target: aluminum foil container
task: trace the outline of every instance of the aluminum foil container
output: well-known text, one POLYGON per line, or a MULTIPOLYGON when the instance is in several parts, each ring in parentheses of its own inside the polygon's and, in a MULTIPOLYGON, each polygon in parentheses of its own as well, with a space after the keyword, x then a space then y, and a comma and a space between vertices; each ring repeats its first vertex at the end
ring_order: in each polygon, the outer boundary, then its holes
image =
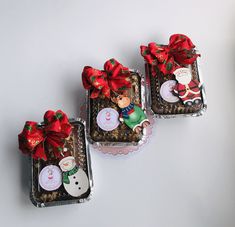
POLYGON ((145 63, 145 73, 146 93, 147 109, 157 118, 166 119, 171 118, 182 117, 195 116, 199 116, 203 115, 207 108, 207 103, 204 82, 203 84, 203 79, 202 74, 200 68, 200 62, 198 58, 194 63, 190 66, 189 67, 194 75, 194 77, 198 79, 202 84, 201 93, 202 103, 199 108, 193 110, 193 108, 189 108, 183 107, 183 103, 181 106, 178 111, 173 110, 177 108, 175 108, 174 104, 170 104, 163 100, 160 95, 160 90, 161 82, 158 81, 158 78, 154 79, 151 75, 151 66, 147 63, 145 63), (170 109, 167 113, 163 111, 162 112, 160 111, 165 109, 170 109), (159 104, 158 110, 156 110, 156 102, 158 106, 159 104), (162 107, 161 105, 160 103, 162 103, 162 107))
MULTIPOLYGON (((138 91, 135 92, 134 96, 139 95, 142 108, 147 116, 150 122, 150 126, 142 130, 142 134, 140 139, 137 141, 106 141, 104 140, 100 141, 96 141, 92 135, 92 119, 91 112, 93 111, 92 106, 92 102, 94 101, 90 99, 90 94, 88 90, 86 93, 86 98, 85 103, 81 108, 81 117, 85 118, 86 119, 87 137, 88 141, 92 144, 94 148, 99 150, 104 153, 107 153, 115 155, 118 154, 126 154, 133 151, 138 150, 140 146, 142 146, 147 141, 149 137, 152 133, 152 127, 154 123, 154 119, 151 111, 148 111, 146 107, 146 98, 145 94, 146 89, 145 86, 144 77, 139 71, 135 70, 130 70, 132 74, 136 75, 139 79, 139 87, 138 91)), ((95 115, 96 117, 97 115, 97 111, 95 115)), ((118 130, 122 130, 120 129, 118 128, 118 130)), ((129 130, 130 132, 130 129, 126 129, 129 130)), ((133 97, 132 100, 133 102, 133 97)))
MULTIPOLYGON (((71 136, 71 143, 69 146, 69 142, 65 142, 65 147, 70 146, 71 152, 74 157, 77 164, 84 170, 87 175, 89 184, 87 192, 79 197, 73 197, 66 192, 62 184, 59 188, 53 191, 47 191, 42 188, 39 183, 39 174, 43 167, 51 164, 54 165, 58 165, 58 163, 53 163, 53 161, 49 160, 45 162, 41 160, 30 159, 31 168, 30 181, 30 188, 31 186, 30 194, 30 198, 33 204, 37 207, 45 207, 61 205, 69 204, 82 203, 86 201, 90 200, 92 194, 93 188, 93 180, 91 166, 91 162, 89 148, 88 143, 86 137, 86 129, 85 122, 80 119, 71 119, 69 120, 73 127, 73 130, 71 136)), ((43 126, 43 122, 41 125, 43 126)))

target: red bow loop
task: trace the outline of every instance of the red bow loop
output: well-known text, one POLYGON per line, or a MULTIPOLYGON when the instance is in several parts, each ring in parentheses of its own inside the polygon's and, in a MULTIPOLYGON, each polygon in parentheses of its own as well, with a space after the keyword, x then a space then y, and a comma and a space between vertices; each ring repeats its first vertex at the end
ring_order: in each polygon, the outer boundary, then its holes
POLYGON ((93 68, 89 66, 85 66, 82 73, 82 79, 84 88, 88 90, 92 89, 91 96, 91 98, 96 98, 98 97, 100 93, 108 97, 110 96, 110 90, 108 85, 107 76, 106 72, 96 69, 93 68))
MULTIPOLYGON (((151 43, 150 42, 148 46, 142 46, 140 47, 141 51, 141 54, 147 62, 153 66, 156 66, 164 75, 171 74, 178 68, 182 66, 179 65, 188 65, 193 63, 197 58, 197 57, 201 55, 195 53, 194 49, 195 47, 191 40, 186 36, 181 34, 175 34, 170 37, 169 45, 159 45, 155 43, 151 43)), ((152 68, 152 72, 153 76, 156 76, 156 72, 155 67, 152 68)))
POLYGON ((32 152, 38 144, 42 142, 44 139, 43 132, 41 128, 39 127, 37 122, 27 121, 21 134, 18 135, 19 143, 19 147, 22 151, 23 153, 28 154, 32 152))
POLYGON ((110 95, 111 91, 117 92, 120 91, 125 90, 131 87, 130 76, 131 74, 128 68, 124 66, 114 59, 109 59, 111 60, 106 61, 104 65, 104 70, 98 70, 93 68, 89 66, 85 66, 82 75, 83 85, 86 90, 92 89, 91 96, 91 98, 96 98, 101 94, 110 99, 110 95))
POLYGON ((50 110, 45 113, 44 118, 45 126, 45 130, 47 134, 55 134, 62 138, 66 138, 70 135, 72 128, 71 124, 69 122, 68 118, 66 114, 60 110, 59 110, 55 112, 51 110, 50 110))
POLYGON ((176 62, 180 63, 178 64, 188 65, 193 63, 200 55, 201 54, 195 54, 194 47, 195 49, 195 45, 192 43, 191 39, 186 36, 182 34, 175 34, 170 37, 169 47, 172 54, 176 62))
POLYGON ((151 43, 148 45, 151 55, 153 55, 157 60, 157 62, 162 63, 167 59, 168 59, 169 55, 169 48, 166 46, 159 45, 155 43, 151 43))
POLYGON ((44 147, 45 144, 51 147, 55 156, 59 157, 63 148, 66 139, 70 134, 72 130, 72 127, 68 120, 67 115, 60 110, 55 112, 50 110, 45 113, 44 118, 45 127, 40 126, 35 122, 27 121, 22 132, 18 135, 19 141, 19 149, 25 154, 31 155, 35 159, 39 158, 42 159, 47 160, 47 156, 44 147))
POLYGON ((127 67, 125 67, 116 60, 115 59, 111 59, 107 61, 106 62, 104 65, 104 70, 107 72, 108 76, 108 80, 110 89, 116 92, 126 90, 131 87, 130 76, 132 75, 127 67))

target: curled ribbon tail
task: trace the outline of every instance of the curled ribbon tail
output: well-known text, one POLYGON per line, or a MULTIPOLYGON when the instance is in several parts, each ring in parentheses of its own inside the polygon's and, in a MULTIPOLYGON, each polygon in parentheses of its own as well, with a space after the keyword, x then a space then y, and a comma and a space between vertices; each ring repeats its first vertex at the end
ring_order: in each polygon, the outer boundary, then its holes
POLYGON ((200 58, 200 54, 196 54, 194 50, 190 51, 186 50, 183 50, 179 52, 175 52, 174 54, 174 58, 176 62, 178 62, 183 65, 190 65, 194 63, 199 56, 200 58))
POLYGON ((63 147, 65 142, 64 139, 61 138, 57 136, 52 134, 53 135, 49 135, 46 139, 46 145, 47 143, 48 147, 51 147, 53 152, 54 156, 58 158, 61 154, 62 151, 63 153, 63 147))
POLYGON ((92 90, 90 97, 93 98, 91 99, 98 98, 101 92, 102 91, 95 88, 92 90))
POLYGON ((33 155, 32 153, 32 158, 37 159, 44 159, 42 160, 47 161, 47 157, 45 151, 43 142, 39 144, 35 149, 35 153, 33 155))

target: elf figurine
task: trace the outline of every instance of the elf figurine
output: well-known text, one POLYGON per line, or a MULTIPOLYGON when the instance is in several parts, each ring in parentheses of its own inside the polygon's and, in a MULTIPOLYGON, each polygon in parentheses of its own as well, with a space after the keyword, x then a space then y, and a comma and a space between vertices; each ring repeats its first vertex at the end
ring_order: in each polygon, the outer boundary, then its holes
POLYGON ((130 98, 127 95, 123 94, 124 95, 119 95, 115 98, 112 98, 112 101, 116 103, 119 107, 121 110, 119 121, 123 122, 130 128, 137 133, 140 133, 142 129, 142 128, 146 128, 150 123, 145 114, 143 110, 138 106, 132 103, 130 98))
POLYGON ((191 106, 194 104, 199 104, 202 102, 201 99, 201 92, 200 90, 202 85, 198 80, 192 79, 192 75, 190 69, 186 68, 177 68, 179 69, 175 70, 173 74, 174 74, 176 79, 178 82, 174 88, 174 93, 182 100, 183 104, 187 106, 191 106))

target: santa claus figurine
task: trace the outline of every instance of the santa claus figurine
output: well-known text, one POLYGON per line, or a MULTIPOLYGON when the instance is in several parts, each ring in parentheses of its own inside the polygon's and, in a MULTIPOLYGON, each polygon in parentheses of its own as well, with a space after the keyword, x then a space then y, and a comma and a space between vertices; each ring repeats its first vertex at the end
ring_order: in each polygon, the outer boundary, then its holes
POLYGON ((201 102, 201 94, 200 87, 201 89, 201 84, 198 80, 192 79, 192 75, 190 69, 186 68, 180 68, 174 71, 174 73, 175 77, 178 82, 174 88, 173 92, 181 99, 184 105, 189 106, 190 106, 194 104, 200 104, 201 102))

